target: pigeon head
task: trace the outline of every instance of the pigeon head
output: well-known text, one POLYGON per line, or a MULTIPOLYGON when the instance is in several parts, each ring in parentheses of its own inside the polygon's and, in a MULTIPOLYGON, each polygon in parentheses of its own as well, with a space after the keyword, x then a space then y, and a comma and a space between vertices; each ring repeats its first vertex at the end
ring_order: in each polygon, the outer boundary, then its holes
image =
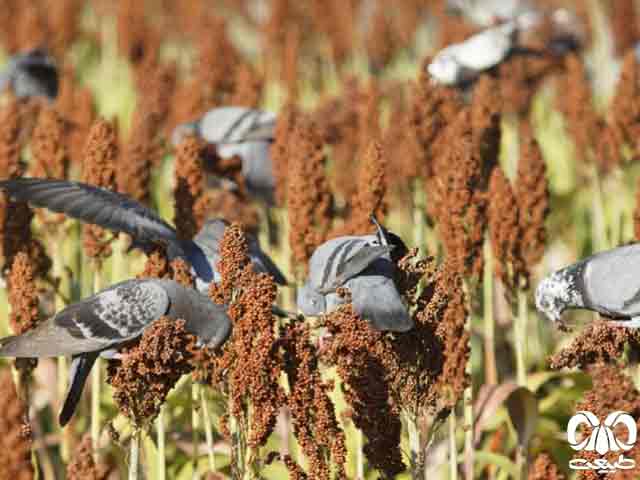
POLYGON ((557 278, 557 274, 553 274, 540 282, 536 290, 535 295, 536 308, 542 313, 546 315, 553 323, 560 322, 561 316, 565 306, 562 300, 562 292, 565 287, 565 283, 557 278))
POLYGON ((316 316, 325 312, 326 308, 325 301, 325 297, 314 289, 309 284, 305 284, 298 290, 297 301, 298 308, 299 308, 305 316, 316 316))
POLYGON ((460 73, 461 67, 456 60, 454 56, 445 53, 441 53, 434 58, 432 62, 428 65, 427 70, 433 79, 438 83, 449 85, 457 83, 460 73))
POLYGON ((171 143, 175 149, 186 137, 191 136, 198 136, 198 127, 197 122, 189 122, 191 123, 186 123, 176 126, 172 134, 171 139, 171 143))

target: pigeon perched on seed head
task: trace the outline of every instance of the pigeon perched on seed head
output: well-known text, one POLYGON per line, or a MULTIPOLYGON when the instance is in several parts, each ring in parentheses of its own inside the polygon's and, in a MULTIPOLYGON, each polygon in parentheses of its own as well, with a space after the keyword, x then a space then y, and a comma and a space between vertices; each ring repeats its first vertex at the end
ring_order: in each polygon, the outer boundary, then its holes
POLYGON ((36 49, 23 53, 17 54, 10 58, 4 70, 0 75, 0 91, 4 90, 6 87, 10 87, 15 95, 20 98, 25 97, 42 96, 52 100, 56 98, 58 91, 58 71, 54 59, 45 51, 41 49, 36 49))
MULTIPOLYGON (((186 259, 191 263, 192 271, 196 278, 196 285, 200 291, 206 292, 210 283, 220 278, 216 268, 219 252, 219 243, 226 223, 219 219, 207 221, 192 241, 178 238, 175 229, 163 220, 153 211, 127 196, 113 191, 82 183, 60 180, 25 178, 0 181, 0 189, 6 191, 13 199, 30 203, 35 206, 45 208, 113 231, 126 233, 132 237, 134 246, 148 252, 159 246, 164 246, 170 259, 181 257, 186 259)), ((250 258, 256 271, 267 273, 279 284, 286 284, 286 279, 274 263, 261 249, 255 237, 247 233, 250 258)))
POLYGON ((394 275, 397 267, 391 257, 393 251, 397 249, 406 251, 406 247, 399 237, 387 231, 375 222, 378 227, 377 233, 372 235, 352 236, 343 236, 332 239, 319 246, 314 252, 309 263, 309 274, 305 284, 299 289, 297 301, 298 307, 304 314, 313 316, 330 312, 347 301, 337 293, 337 288, 346 287, 351 293, 351 299, 355 312, 378 330, 404 332, 414 328, 413 321, 394 282, 394 275))
POLYGON ((214 144, 218 155, 222 158, 227 159, 236 155, 242 160, 242 174, 249 193, 269 204, 273 203, 273 191, 275 187, 275 181, 273 176, 270 150, 274 137, 276 118, 274 113, 242 107, 223 107, 210 110, 203 117, 196 121, 183 124, 176 127, 172 135, 172 143, 175 148, 187 135, 194 135, 210 144, 214 144))
POLYGON ((199 345, 217 348, 226 340, 231 330, 231 322, 226 312, 226 307, 215 304, 205 295, 171 280, 153 279, 135 279, 115 284, 90 297, 69 306, 25 333, 0 339, 0 357, 32 358, 51 357, 72 355, 69 386, 59 418, 62 427, 69 421, 74 412, 81 395, 85 381, 97 357, 114 358, 119 347, 141 336, 145 329, 162 316, 185 320, 185 329, 197 337, 199 345))
POLYGON ((594 311, 614 320, 607 323, 632 328, 640 328, 640 268, 640 244, 633 244, 612 249, 595 254, 548 276, 540 282, 536 290, 536 308, 554 322, 560 322, 562 314, 566 309, 584 309, 594 311))

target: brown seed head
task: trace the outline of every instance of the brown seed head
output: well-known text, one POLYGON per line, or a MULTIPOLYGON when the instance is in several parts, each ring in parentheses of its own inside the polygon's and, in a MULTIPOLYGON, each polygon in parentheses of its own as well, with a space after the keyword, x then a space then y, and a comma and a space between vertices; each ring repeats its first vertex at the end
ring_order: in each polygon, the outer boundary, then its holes
POLYGON ((282 206, 285 201, 289 174, 288 169, 289 156, 292 146, 293 135, 294 129, 300 115, 294 104, 287 104, 278 115, 275 130, 275 138, 270 150, 272 162, 273 173, 276 185, 275 190, 275 198, 278 205, 282 206))
POLYGON ((14 258, 8 278, 9 304, 11 307, 10 317, 9 321, 13 332, 18 335, 23 333, 35 327, 39 321, 38 298, 38 291, 35 282, 34 268, 31 260, 26 253, 20 252, 14 258))
POLYGON ((179 236, 185 239, 191 239, 197 232, 201 224, 197 222, 195 215, 194 208, 204 195, 204 179, 201 154, 203 146, 195 137, 188 137, 178 145, 175 160, 175 181, 176 185, 174 191, 175 204, 174 223, 179 236))
POLYGON ((528 480, 565 480, 566 477, 564 476, 550 455, 546 453, 539 453, 536 457, 529 471, 528 480))
POLYGON ((77 448, 73 457, 67 467, 66 474, 68 480, 106 480, 109 473, 109 468, 104 464, 96 465, 94 458, 94 453, 92 445, 92 441, 90 435, 86 434, 77 448))

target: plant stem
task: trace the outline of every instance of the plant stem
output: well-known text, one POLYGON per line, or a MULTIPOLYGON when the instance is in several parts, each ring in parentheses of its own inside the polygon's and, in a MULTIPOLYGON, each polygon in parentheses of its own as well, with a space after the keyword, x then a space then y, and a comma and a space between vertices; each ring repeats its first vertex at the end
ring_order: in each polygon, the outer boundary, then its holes
POLYGON ((356 478, 359 480, 364 480, 364 455, 363 451, 364 441, 364 437, 362 432, 359 428, 356 431, 357 452, 356 450, 356 463, 357 467, 356 478))
POLYGON ((198 433, 199 425, 199 387, 198 382, 192 381, 192 396, 191 400, 192 420, 192 438, 193 448, 192 453, 193 479, 199 478, 198 467, 199 447, 198 449, 199 437, 198 433))
POLYGON ((485 382, 489 385, 494 385, 498 383, 498 376, 496 363, 495 344, 495 324, 493 306, 493 260, 490 243, 487 237, 484 243, 484 253, 485 263, 483 277, 483 306, 484 328, 484 346, 485 368, 485 382))
POLYGON ((206 438, 208 455, 209 463, 209 468, 211 472, 216 472, 215 457, 215 453, 213 439, 212 422, 208 404, 205 393, 204 389, 201 389, 201 400, 203 415, 204 419, 203 417, 206 438))
POLYGON ((166 409, 164 404, 162 405, 156 420, 157 438, 157 447, 158 451, 157 460, 157 470, 158 480, 166 480, 166 467, 165 434, 164 418, 166 409))
POLYGON ((423 467, 421 458, 420 433, 417 424, 417 419, 411 415, 407 414, 406 416, 409 439, 410 451, 410 460, 411 474, 413 479, 417 479, 421 477, 423 467))
POLYGON ((592 170, 593 184, 593 212, 592 233, 592 237, 594 241, 594 246, 596 251, 600 251, 608 248, 607 229, 607 225, 604 208, 600 178, 600 174, 594 161, 592 170))
POLYGON ((129 471, 129 480, 138 480, 139 460, 140 431, 140 430, 136 425, 131 438, 130 448, 129 471))
POLYGON ((527 301, 526 292, 522 289, 518 289, 517 294, 517 315, 515 323, 515 333, 516 337, 515 341, 516 355, 517 383, 521 386, 526 386, 526 368, 527 346, 527 301))
MULTIPOLYGON (((98 462, 98 456, 100 429, 100 402, 101 380, 101 359, 98 357, 93 367, 92 374, 91 405, 91 433, 94 461, 98 462)), ((96 269, 94 273, 93 284, 94 293, 100 291, 101 285, 101 269, 96 265, 96 269)))
POLYGON ((458 476, 458 469, 456 433, 456 421, 455 408, 453 408, 449 416, 449 463, 450 471, 449 480, 457 480, 458 476))

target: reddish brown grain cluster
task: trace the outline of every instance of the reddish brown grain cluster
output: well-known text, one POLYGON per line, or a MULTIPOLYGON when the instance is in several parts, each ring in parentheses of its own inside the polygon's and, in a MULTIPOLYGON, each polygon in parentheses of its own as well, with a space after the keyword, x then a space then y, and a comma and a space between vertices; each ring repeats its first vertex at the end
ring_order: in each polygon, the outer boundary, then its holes
POLYGON ((126 347, 122 350, 124 354, 122 360, 109 361, 107 381, 114 389, 113 398, 121 413, 140 426, 147 425, 156 417, 169 392, 181 376, 192 371, 190 350, 194 348, 195 338, 185 331, 185 320, 176 320, 166 317, 162 317, 145 330, 138 344, 130 349, 126 347))
POLYGON ((388 207, 386 196, 387 188, 385 165, 386 161, 385 154, 380 143, 372 140, 360 160, 357 181, 357 192, 353 202, 353 208, 350 229, 353 233, 367 233, 371 228, 370 215, 374 214, 380 223, 384 220, 388 207))
MULTIPOLYGON (((637 420, 640 414, 640 395, 633 382, 617 365, 597 365, 587 370, 593 381, 593 388, 584 394, 582 401, 576 405, 576 411, 587 411, 591 412, 601 419, 605 418, 611 413, 617 411, 624 411, 637 420)), ((640 472, 637 464, 640 459, 640 447, 636 444, 632 449, 624 453, 625 457, 635 460, 637 466, 629 470, 619 470, 609 477, 618 480, 630 480, 636 478, 640 472)), ((575 456, 591 461, 600 456, 596 451, 577 451, 575 456)), ((596 480, 602 477, 593 471, 585 471, 580 474, 580 480, 596 480)), ((619 452, 611 451, 603 456, 611 462, 615 462, 619 456, 619 452)), ((580 428, 583 435, 588 436, 593 432, 593 428, 582 424, 580 428)), ((615 432, 625 439, 624 429, 619 426, 620 430, 615 432)))
MULTIPOLYGON (((631 51, 624 56, 622 68, 616 89, 615 95, 611 103, 607 120, 607 129, 603 133, 611 137, 610 143, 617 149, 615 153, 620 156, 619 148, 623 145, 629 145, 635 157, 638 153, 638 137, 640 133, 640 64, 636 57, 635 52, 631 51)), ((618 164, 611 160, 606 163, 618 164)))
POLYGON ((38 294, 32 261, 26 253, 20 252, 14 258, 8 278, 9 302, 11 309, 9 322, 12 330, 15 334, 20 334, 35 327, 39 321, 38 298, 38 294))
MULTIPOLYGON (((92 127, 86 144, 83 168, 83 178, 84 182, 104 188, 115 190, 116 183, 116 168, 118 156, 118 146, 117 133, 114 125, 106 120, 98 120, 92 127)), ((84 225, 83 230, 84 236, 83 241, 86 255, 99 262, 111 254, 110 239, 105 240, 105 233, 103 229, 95 225, 84 225)))
POLYGON ((196 206, 203 197, 204 193, 204 182, 201 153, 204 146, 194 137, 188 137, 177 146, 175 161, 175 183, 174 194, 175 204, 174 223, 179 236, 185 239, 191 239, 197 232, 201 224, 196 218, 196 206))
POLYGON ((343 384, 344 396, 351 409, 351 418, 356 427, 362 431, 367 440, 363 450, 371 465, 390 478, 405 470, 400 449, 401 424, 400 417, 400 406, 392 401, 391 386, 386 377, 386 371, 382 357, 389 356, 389 343, 382 332, 371 329, 365 321, 356 315, 351 304, 347 304, 340 307, 326 317, 326 325, 332 337, 323 358, 331 365, 335 365, 343 384))
POLYGON ((521 129, 520 148, 520 156, 515 184, 515 194, 519 215, 519 227, 521 232, 520 243, 521 256, 529 270, 540 261, 544 253, 547 232, 545 226, 545 221, 549 211, 549 189, 546 176, 546 166, 539 146, 529 128, 521 129))
POLYGON ((550 455, 546 453, 541 453, 536 456, 529 471, 528 480, 565 480, 566 477, 562 473, 550 455))
POLYGON ((609 10, 611 29, 612 29, 614 44, 616 54, 620 56, 624 55, 628 50, 633 48, 640 38, 640 27, 638 23, 638 17, 634 0, 618 0, 607 4, 609 10))
POLYGON ((24 436, 27 414, 27 409, 23 402, 17 395, 10 369, 4 367, 0 373, 0 403, 3 407, 0 416, 0 478, 19 480, 30 480, 35 477, 31 457, 32 439, 24 436))
POLYGON ((325 157, 322 143, 313 124, 307 119, 297 125, 293 140, 294 146, 289 159, 289 173, 287 195, 290 228, 289 241, 292 253, 292 259, 298 271, 306 271, 307 263, 315 248, 323 242, 330 226, 333 198, 324 172, 325 168, 325 157))
POLYGON ((104 465, 96 465, 94 458, 91 437, 87 433, 83 438, 68 466, 66 472, 68 480, 106 480, 110 470, 104 465))
POLYGON ((233 323, 232 335, 226 342, 221 352, 213 358, 209 367, 213 384, 229 397, 229 414, 248 429, 248 446, 255 447, 264 445, 274 428, 278 411, 285 402, 284 392, 279 384, 279 379, 282 368, 282 357, 277 348, 278 343, 271 309, 276 297, 276 288, 270 275, 254 273, 248 257, 246 240, 239 225, 234 224, 226 228, 220 246, 220 258, 217 268, 222 278, 220 285, 211 284, 210 295, 216 303, 229 303, 228 313, 233 323))
POLYGON ((329 391, 333 389, 333 384, 323 382, 318 363, 318 352, 311 340, 311 332, 308 324, 288 324, 282 335, 282 344, 285 352, 284 361, 284 369, 287 375, 290 393, 287 398, 287 404, 292 416, 295 436, 307 460, 309 474, 314 478, 327 480, 331 478, 332 465, 335 466, 337 478, 345 478, 346 449, 344 432, 340 428, 334 411, 334 407, 328 395, 329 391))
POLYGON ((289 173, 288 166, 294 131, 296 125, 300 114, 294 104, 288 104, 279 112, 274 134, 274 141, 271 147, 270 151, 273 173, 275 181, 275 198, 277 205, 284 205, 286 197, 289 173))
POLYGON ((68 162, 68 158, 64 142, 64 121, 55 109, 49 106, 43 106, 40 111, 37 123, 31 139, 31 149, 34 172, 34 176, 55 178, 60 179, 66 178, 68 162))
POLYGON ((550 358, 550 365, 551 369, 570 368, 576 367, 583 370, 593 364, 608 363, 615 363, 622 355, 628 344, 633 348, 640 346, 640 334, 630 329, 610 326, 605 321, 592 323, 588 326, 566 347, 550 358))

